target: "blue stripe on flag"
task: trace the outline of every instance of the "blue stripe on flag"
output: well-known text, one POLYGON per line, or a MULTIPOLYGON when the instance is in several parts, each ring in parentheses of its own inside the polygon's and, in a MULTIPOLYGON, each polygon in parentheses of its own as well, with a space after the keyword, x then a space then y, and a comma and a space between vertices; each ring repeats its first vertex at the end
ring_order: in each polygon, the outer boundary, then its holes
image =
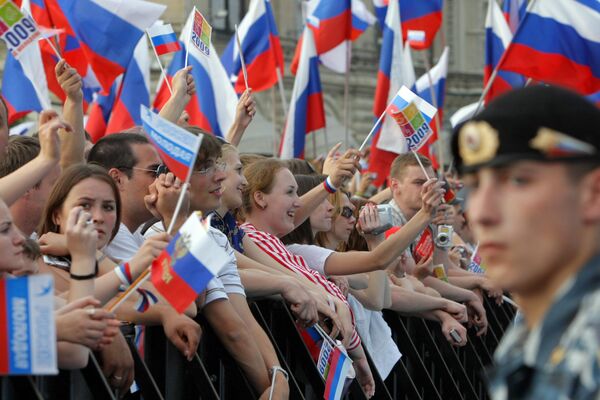
POLYGON ((152 43, 153 43, 155 47, 166 44, 178 42, 177 36, 173 31, 172 33, 151 37, 152 43))
POLYGON ((28 286, 28 279, 15 279, 6 281, 7 295, 7 314, 9 345, 9 366, 11 373, 26 374, 31 373, 32 368, 31 363, 31 345, 29 313, 28 286))

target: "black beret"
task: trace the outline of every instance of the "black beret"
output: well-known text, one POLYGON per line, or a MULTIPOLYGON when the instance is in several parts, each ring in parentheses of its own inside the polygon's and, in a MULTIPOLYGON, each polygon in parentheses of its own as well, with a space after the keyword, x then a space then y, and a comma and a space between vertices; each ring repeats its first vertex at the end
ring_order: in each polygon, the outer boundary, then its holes
POLYGON ((552 86, 536 85, 512 91, 492 101, 486 109, 461 125, 457 126, 453 134, 451 145, 456 167, 462 173, 474 171, 485 166, 498 166, 521 160, 560 161, 596 160, 600 162, 600 109, 583 97, 568 90, 552 86))

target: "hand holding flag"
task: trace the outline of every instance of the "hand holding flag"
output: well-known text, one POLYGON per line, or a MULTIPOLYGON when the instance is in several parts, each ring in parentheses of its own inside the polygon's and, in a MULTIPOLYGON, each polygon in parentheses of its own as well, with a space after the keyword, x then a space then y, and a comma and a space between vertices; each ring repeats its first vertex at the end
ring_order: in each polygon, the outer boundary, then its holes
POLYGON ((227 257, 224 251, 208 234, 209 225, 208 221, 201 221, 197 214, 192 214, 184 224, 167 247, 152 263, 152 282, 161 295, 180 313, 184 311, 205 288, 209 281, 215 276, 225 264, 227 257))

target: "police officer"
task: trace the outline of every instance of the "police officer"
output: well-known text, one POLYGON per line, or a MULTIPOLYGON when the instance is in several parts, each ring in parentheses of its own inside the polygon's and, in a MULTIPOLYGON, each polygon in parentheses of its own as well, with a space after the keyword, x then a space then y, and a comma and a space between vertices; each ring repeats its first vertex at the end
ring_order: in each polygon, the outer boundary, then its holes
POLYGON ((490 391, 494 399, 600 399, 600 110, 583 98, 567 90, 546 86, 534 86, 512 92, 492 102, 487 109, 459 127, 453 136, 452 149, 457 166, 469 191, 467 210, 489 278, 513 294, 519 305, 519 311, 513 324, 505 335, 495 354, 495 368, 490 374, 490 391))

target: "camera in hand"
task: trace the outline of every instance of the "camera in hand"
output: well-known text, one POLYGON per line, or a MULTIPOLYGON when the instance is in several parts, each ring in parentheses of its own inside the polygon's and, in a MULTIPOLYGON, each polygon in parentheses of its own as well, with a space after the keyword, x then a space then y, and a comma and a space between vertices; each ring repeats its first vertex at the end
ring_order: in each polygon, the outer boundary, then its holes
MULTIPOLYGON (((390 229, 393 225, 393 221, 392 206, 389 204, 382 204, 377 206, 377 210, 379 217, 381 225, 370 232, 369 233, 373 235, 378 235, 390 229)), ((362 212, 362 207, 360 211, 362 212)))
POLYGON ((452 225, 442 224, 444 225, 438 225, 437 230, 437 234, 435 238, 435 243, 437 247, 443 248, 447 248, 451 247, 452 243, 453 229, 452 225))

